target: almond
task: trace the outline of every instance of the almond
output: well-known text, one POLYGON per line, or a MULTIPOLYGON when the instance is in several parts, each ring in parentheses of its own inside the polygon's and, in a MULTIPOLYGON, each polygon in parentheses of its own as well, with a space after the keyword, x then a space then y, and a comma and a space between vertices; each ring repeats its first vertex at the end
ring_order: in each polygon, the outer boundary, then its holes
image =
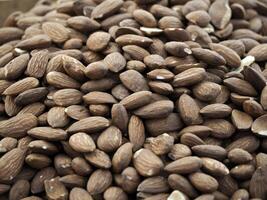
POLYGON ((107 170, 106 170, 99 169, 94 172, 93 172, 89 178, 87 185, 87 191, 92 195, 100 194, 101 193, 105 191, 112 183, 112 174, 107 170))
POLYGON ((75 151, 85 153, 89 152, 93 152, 96 148, 96 146, 93 140, 88 134, 80 132, 81 133, 76 133, 72 135, 69 139, 69 143, 70 145, 75 151))
POLYGON ((91 133, 100 131, 106 128, 110 125, 109 121, 106 118, 102 117, 89 117, 80 120, 74 123, 69 127, 67 131, 70 133, 80 132, 84 132, 91 133))
POLYGON ((192 173, 197 171, 201 168, 202 164, 202 162, 200 158, 193 156, 188 156, 190 157, 185 157, 172 162, 165 166, 164 170, 168 172, 169 173, 174 173, 185 174, 192 173))
POLYGON ((143 176, 150 177, 148 176, 153 176, 159 174, 163 167, 164 166, 160 158, 154 154, 154 153, 147 149, 141 149, 137 151, 136 151, 133 157, 133 162, 134 166, 138 172, 139 173, 143 176))

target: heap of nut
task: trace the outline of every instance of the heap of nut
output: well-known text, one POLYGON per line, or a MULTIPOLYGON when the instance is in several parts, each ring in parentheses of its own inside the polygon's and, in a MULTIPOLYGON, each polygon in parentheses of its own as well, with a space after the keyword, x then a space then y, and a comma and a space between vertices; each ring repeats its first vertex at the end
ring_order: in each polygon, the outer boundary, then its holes
POLYGON ((17 11, 8 16, 0 31, 0 199, 19 200, 125 200, 129 199, 162 200, 250 200, 267 200, 267 0, 261 0, 59 0, 55 2, 51 0, 39 0, 31 10, 25 13, 17 11))

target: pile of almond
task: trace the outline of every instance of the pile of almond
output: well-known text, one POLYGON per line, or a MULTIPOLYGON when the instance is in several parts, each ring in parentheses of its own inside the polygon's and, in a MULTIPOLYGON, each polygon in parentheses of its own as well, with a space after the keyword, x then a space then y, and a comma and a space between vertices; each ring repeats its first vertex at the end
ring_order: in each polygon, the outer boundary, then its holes
POLYGON ((31 10, 25 13, 17 11, 8 16, 0 31, 0 200, 183 200, 267 200, 267 4, 267 0, 57 0, 39 0, 31 10))

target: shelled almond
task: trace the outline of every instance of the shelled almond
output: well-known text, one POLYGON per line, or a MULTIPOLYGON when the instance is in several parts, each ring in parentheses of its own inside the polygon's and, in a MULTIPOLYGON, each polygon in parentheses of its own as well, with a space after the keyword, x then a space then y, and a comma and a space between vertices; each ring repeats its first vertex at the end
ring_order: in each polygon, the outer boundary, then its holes
POLYGON ((152 200, 162 200, 267 199, 267 2, 263 0, 57 0, 39 0, 31 10, 25 13, 15 12, 8 16, 0 31, 0 199, 20 200, 90 200, 94 199, 117 200, 137 199, 152 200))

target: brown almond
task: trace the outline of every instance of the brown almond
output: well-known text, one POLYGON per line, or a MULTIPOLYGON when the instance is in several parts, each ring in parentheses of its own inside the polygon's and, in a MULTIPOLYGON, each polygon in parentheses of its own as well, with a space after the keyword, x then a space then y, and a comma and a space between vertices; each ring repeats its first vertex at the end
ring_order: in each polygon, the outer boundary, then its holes
POLYGON ((69 143, 70 145, 75 151, 84 153, 93 152, 96 148, 96 146, 93 140, 89 135, 85 133, 80 132, 72 135, 69 139, 69 143))
POLYGON ((22 115, 18 115, 7 120, 4 120, 0 122, 0 135, 3 137, 9 137, 20 138, 26 135, 27 131, 37 126, 37 119, 34 115, 30 114, 20 114, 22 115))
POLYGON ((81 176, 87 176, 92 172, 92 168, 89 164, 84 158, 80 157, 74 157, 76 158, 72 159, 71 164, 72 169, 76 172, 75 173, 81 176))
POLYGON ((216 44, 212 43, 209 45, 212 50, 215 51, 221 55, 225 60, 227 65, 231 66, 229 67, 238 68, 240 66, 241 62, 241 60, 238 54, 230 48, 220 44, 216 44))
POLYGON ((37 87, 39 88, 35 88, 27 90, 19 94, 15 99, 15 103, 20 106, 21 106, 33 103, 40 101, 42 101, 47 96, 48 92, 47 88, 45 87, 37 87))
POLYGON ((51 166, 52 161, 49 157, 43 154, 34 153, 30 153, 32 154, 27 155, 25 159, 25 161, 27 164, 28 165, 32 168, 37 169, 41 169, 49 166, 50 164, 51 166))
POLYGON ((137 151, 136 151, 133 157, 133 164, 137 171, 143 176, 148 177, 156 175, 158 175, 163 168, 163 163, 159 157, 157 156, 151 151, 147 149, 141 149, 137 151))
MULTIPOLYGON (((57 174, 61 176, 67 175, 68 174, 72 174, 74 173, 72 168, 71 167, 71 157, 67 156, 69 155, 63 154, 57 154, 54 158, 54 167, 55 169, 57 174)), ((65 145, 62 141, 61 143, 65 151, 68 152, 67 150, 66 143, 65 145)))
POLYGON ((113 187, 109 187, 104 193, 104 197, 105 199, 114 200, 127 200, 128 198, 126 193, 119 187, 111 186, 113 187))
POLYGON ((169 95, 173 93, 173 88, 171 84, 160 81, 150 81, 148 84, 152 91, 158 94, 165 95, 169 95))
POLYGON ((221 104, 217 103, 219 104, 211 104, 204 107, 200 110, 200 112, 204 117, 213 118, 222 118, 226 117, 230 115, 232 111, 232 108, 229 106, 225 104, 221 104))
POLYGON ((257 169, 259 167, 266 167, 267 166, 266 159, 267 154, 265 153, 258 153, 256 156, 256 160, 255 158, 256 162, 256 165, 257 169))
POLYGON ((203 10, 196 10, 191 12, 186 15, 186 19, 190 21, 192 23, 197 25, 201 27, 204 27, 208 25, 211 19, 211 18, 207 12, 203 10))
POLYGON ((192 147, 198 145, 203 145, 206 143, 203 140, 196 135, 191 133, 185 133, 181 136, 180 141, 181 143, 186 145, 190 147, 192 147))
POLYGON ((241 199, 239 198, 244 199, 249 199, 249 194, 247 190, 245 189, 240 189, 238 190, 233 194, 232 199, 234 200, 241 199))
POLYGON ((116 127, 114 126, 110 126, 100 134, 97 140, 97 145, 99 149, 104 151, 107 152, 111 152, 115 151, 119 148, 122 143, 122 134, 120 130, 116 127))
POLYGON ((228 158, 231 162, 239 164, 243 164, 248 162, 252 160, 252 158, 251 154, 244 150, 239 148, 235 148, 228 152, 228 158))
POLYGON ((110 114, 110 110, 109 106, 108 106, 104 104, 93 104, 89 105, 89 111, 92 116, 101 116, 105 117, 109 115, 110 114))
POLYGON ((63 73, 55 71, 51 71, 53 72, 49 72, 46 76, 46 79, 49 84, 57 88, 63 89, 64 88, 69 88, 78 89, 80 88, 80 84, 75 80, 67 75, 63 73))
POLYGON ((38 153, 43 154, 52 155, 58 152, 58 150, 59 150, 57 146, 51 142, 49 142, 42 140, 33 140, 35 141, 31 141, 28 145, 29 149, 34 153, 38 153))
POLYGON ((248 55, 250 55, 254 57, 256 61, 265 61, 267 59, 266 57, 267 45, 265 44, 260 44, 251 49, 248 53, 248 55))
POLYGON ((174 138, 166 133, 163 134, 158 136, 154 138, 147 138, 147 140, 146 140, 148 148, 153 151, 156 155, 163 155, 168 153, 171 149, 174 144, 174 138))
POLYGON ((115 176, 115 182, 125 191, 131 193, 135 192, 140 182, 140 177, 135 168, 131 167, 127 167, 120 175, 115 176))
POLYGON ((143 59, 147 56, 151 54, 144 48, 140 47, 136 45, 125 45, 127 46, 123 46, 122 48, 125 53, 131 57, 129 58, 139 61, 143 61, 143 59))
POLYGON ((136 21, 142 25, 146 27, 155 27, 157 26, 157 22, 154 16, 150 13, 149 12, 142 9, 137 9, 133 12, 133 16, 136 21))
POLYGON ((251 128, 252 132, 253 132, 257 134, 260 136, 266 137, 267 135, 267 131, 266 122, 265 124, 267 117, 267 115, 263 115, 259 117, 252 123, 252 127, 251 128))
POLYGON ((101 78, 103 79, 89 81, 85 82, 81 87, 81 91, 85 93, 97 91, 105 91, 109 90, 114 87, 117 83, 117 82, 118 81, 113 78, 101 78))
POLYGON ((189 178, 192 184, 199 190, 204 193, 207 193, 216 191, 219 185, 216 179, 211 176, 208 175, 204 173, 198 172, 197 172, 190 175, 189 174, 189 178))
POLYGON ((30 191, 30 185, 29 181, 25 180, 17 180, 10 189, 9 194, 9 199, 12 200, 21 199, 28 196, 30 191))
POLYGON ((173 160, 177 160, 181 158, 191 156, 192 154, 191 149, 187 146, 183 144, 174 144, 172 147, 172 148, 168 154, 169 155, 167 156, 173 160))
POLYGON ((211 101, 215 99, 221 92, 221 86, 219 84, 207 81, 203 81, 205 82, 202 82, 193 87, 193 93, 197 99, 201 100, 202 101, 211 101))
POLYGON ((123 105, 119 104, 114 104, 112 107, 111 112, 111 116, 113 124, 116 126, 123 132, 127 131, 129 119, 128 114, 126 109, 123 105))
POLYGON ((7 137, 3 138, 0 142, 0 148, 2 153, 9 151, 17 147, 18 142, 17 139, 10 137, 7 137))
POLYGON ((105 152, 98 149, 97 149, 93 152, 85 154, 85 159, 91 164, 99 168, 103 168, 106 169, 110 168, 112 164, 111 165, 111 161, 108 154, 105 153, 105 152))
POLYGON ((221 160, 225 158, 227 154, 226 150, 224 148, 217 145, 197 145, 193 147, 192 148, 193 152, 197 155, 202 157, 206 157, 213 158, 217 160, 221 160))
POLYGON ((217 138, 227 138, 231 137, 234 132, 235 132, 235 128, 229 121, 222 119, 209 119, 204 122, 204 124, 213 130, 212 135, 213 136, 217 138))
POLYGON ((23 54, 13 59, 8 63, 6 64, 4 68, 5 74, 4 73, 5 79, 10 80, 14 80, 18 78, 24 72, 27 67, 28 63, 30 59, 30 58, 29 54, 23 54))
POLYGON ((219 191, 220 191, 229 196, 233 195, 234 192, 238 190, 238 184, 236 180, 229 174, 230 175, 227 175, 222 177, 218 180, 219 184, 219 191))
POLYGON ((67 19, 67 24, 71 27, 81 32, 92 32, 98 30, 100 28, 100 24, 96 21, 85 16, 75 16, 73 17, 69 17, 71 18, 67 19))
POLYGON ((105 32, 94 32, 96 33, 92 33, 89 37, 86 44, 90 51, 91 50, 95 52, 101 51, 102 50, 106 48, 111 38, 110 34, 105 32))
POLYGON ((88 118, 90 115, 89 111, 85 106, 79 105, 72 105, 70 106, 69 106, 64 110, 67 115, 71 118, 77 120, 82 120, 80 119, 88 118))
POLYGON ((248 67, 244 68, 243 72, 244 76, 244 79, 248 81, 258 92, 262 91, 266 85, 267 80, 261 70, 259 70, 255 67, 249 66, 251 67, 248 67))
POLYGON ((6 96, 4 100, 4 108, 7 115, 11 117, 12 116, 14 116, 18 114, 21 109, 21 106, 18 106, 15 102, 15 98, 11 96, 6 96))
POLYGON ((230 173, 229 172, 229 171, 227 167, 221 162, 211 158, 201 158, 203 165, 204 166, 202 166, 205 171, 210 174, 214 176, 224 176, 230 173))
POLYGON ((250 164, 240 164, 242 165, 238 165, 232 168, 230 171, 231 176, 235 178, 235 179, 242 180, 250 179, 252 176, 255 170, 255 169, 254 165, 250 164))
POLYGON ((121 46, 132 45, 136 45, 142 47, 147 47, 151 45, 153 41, 150 38, 142 36, 130 34, 126 34, 121 36, 120 36, 117 38, 116 38, 115 42, 121 46))
POLYGON ((112 163, 113 169, 116 173, 118 173, 125 169, 130 164, 132 156, 132 151, 133 145, 130 143, 126 143, 122 145, 121 145, 114 154, 112 159, 112 163))
POLYGON ((144 91, 148 90, 148 86, 146 81, 144 77, 138 72, 134 70, 128 70, 120 74, 120 79, 125 87, 126 87, 130 90, 134 92, 144 91))
POLYGON ((231 150, 236 148, 240 148, 249 152, 249 153, 253 152, 259 147, 260 143, 259 144, 259 139, 252 135, 248 135, 239 138, 233 141, 226 147, 227 151, 231 151, 231 150))
POLYGON ((207 49, 197 48, 193 48, 192 51, 193 56, 198 59, 210 65, 216 66, 221 65, 227 64, 224 58, 219 54, 215 51, 212 51, 207 49))
POLYGON ((51 22, 46 22, 42 25, 42 29, 46 35, 47 35, 51 38, 53 42, 57 43, 61 43, 64 42, 69 39, 69 36, 68 31, 64 26, 59 23, 51 22))
POLYGON ((174 56, 181 57, 183 57, 181 58, 188 56, 186 55, 192 54, 192 51, 191 51, 189 46, 186 43, 182 42, 177 42, 173 41, 171 42, 167 42, 164 46, 166 51, 172 55, 174 56))
POLYGON ((212 129, 207 126, 199 125, 190 125, 192 126, 188 126, 182 129, 179 134, 190 133, 194 134, 200 137, 205 137, 209 136, 212 132, 212 129))
POLYGON ((69 188, 80 187, 85 187, 86 183, 86 179, 83 177, 76 174, 70 174, 59 178, 60 182, 64 184, 65 186, 65 187, 69 188))
POLYGON ((178 74, 174 77, 173 84, 174 87, 189 86, 193 85, 200 82, 206 78, 206 76, 205 69, 201 68, 192 68, 185 70, 185 71, 178 74))
POLYGON ((184 177, 178 174, 170 174, 168 178, 168 183, 173 190, 178 190, 182 192, 188 196, 193 198, 197 196, 197 192, 191 183, 184 177))
POLYGON ((93 198, 91 196, 85 189, 77 187, 74 187, 70 192, 69 199, 72 200, 93 200, 93 198))
POLYGON ((47 117, 47 121, 50 126, 54 128, 62 128, 66 126, 69 122, 69 119, 65 112, 65 108, 63 107, 52 107, 48 112, 47 117))
POLYGON ((18 48, 25 50, 31 50, 41 48, 48 48, 51 44, 52 41, 51 38, 44 34, 40 34, 36 35, 27 39, 21 41, 15 46, 18 48))
POLYGON ((83 96, 83 99, 85 103, 90 104, 112 104, 117 103, 116 99, 110 94, 109 93, 101 92, 91 92, 83 96))
POLYGON ((49 180, 45 180, 44 182, 46 194, 47 195, 49 199, 58 199, 67 200, 68 198, 68 191, 65 187, 63 183, 60 182, 58 176, 57 178, 53 178, 49 180))
POLYGON ((30 76, 33 77, 38 78, 42 77, 45 74, 47 63, 48 65, 49 55, 47 50, 41 50, 41 51, 34 53, 34 54, 30 60, 29 62, 25 73, 30 76))
POLYGON ((3 93, 5 95, 16 95, 29 89, 31 89, 36 87, 40 84, 39 83, 38 79, 37 79, 33 77, 28 77, 23 79, 22 79, 14 83, 7 88, 3 93))
POLYGON ((104 1, 94 8, 92 14, 91 12, 91 17, 94 19, 100 19, 105 18, 115 13, 119 10, 123 3, 123 1, 119 0, 120 1, 112 0, 106 0, 108 1, 104 1))
POLYGON ((130 95, 129 95, 121 100, 120 103, 121 104, 127 109, 135 109, 143 106, 151 102, 152 98, 152 93, 149 91, 139 91, 141 92, 136 92, 130 95))
POLYGON ((87 185, 87 191, 92 195, 100 194, 106 190, 110 185, 111 187, 112 181, 112 175, 110 171, 106 170, 99 169, 95 171, 94 171, 89 178, 87 185))
POLYGON ((134 115, 132 115, 129 121, 128 128, 128 133, 130 142, 133 144, 133 151, 135 151, 141 148, 143 145, 145 141, 145 128, 143 123, 141 119, 138 117, 134 115))
POLYGON ((0 29, 0 35, 1 39, 0 42, 1 46, 2 44, 10 41, 19 39, 21 38, 23 34, 23 30, 20 29, 15 27, 4 27, 0 29))
POLYGON ((202 162, 200 158, 193 156, 188 156, 190 157, 185 157, 172 162, 165 166, 164 170, 168 172, 169 173, 174 173, 185 174, 192 173, 197 171, 201 168, 202 164, 202 162))
POLYGON ((235 108, 232 112, 231 119, 233 124, 235 125, 237 129, 242 130, 246 130, 250 129, 250 128, 252 125, 253 121, 252 117, 244 112, 240 111, 236 109, 235 108))
POLYGON ((249 185, 249 189, 250 195, 254 198, 265 198, 266 190, 266 186, 265 188, 266 182, 266 181, 264 177, 266 176, 266 167, 262 168, 258 168, 254 173, 252 177, 249 185))
POLYGON ((178 114, 176 113, 170 113, 166 118, 158 119, 150 119, 145 121, 146 128, 149 133, 153 136, 157 136, 159 135, 167 132, 180 130, 183 126, 183 124, 178 114))
MULTIPOLYGON (((101 61, 95 61, 97 62, 93 62, 88 65, 85 70, 85 75, 89 78, 93 80, 95 79, 99 79, 103 78, 107 75, 108 69, 108 68, 105 62, 101 61)), ((113 61, 111 62, 115 62, 117 61, 113 61)))
POLYGON ((257 92, 251 84, 248 84, 250 83, 246 81, 238 78, 233 77, 224 80, 224 84, 233 92, 235 92, 241 95, 254 96, 258 95, 257 94, 257 92))
POLYGON ((80 120, 74 123, 69 127, 67 131, 70 133, 80 132, 84 132, 91 133, 100 131, 106 128, 110 125, 110 123, 106 118, 102 117, 89 117, 80 120))
POLYGON ((19 148, 15 148, 3 155, 0 159, 0 167, 1 165, 0 172, 0 180, 6 182, 13 180, 20 172, 22 169, 24 163, 25 153, 26 153, 25 150, 23 150, 19 148))
POLYGON ((79 90, 73 89, 62 89, 57 91, 53 94, 52 98, 56 105, 61 106, 68 106, 77 104, 81 103, 82 99, 82 94, 79 90))
POLYGON ((18 114, 19 115, 29 113, 35 115, 37 117, 43 113, 45 109, 45 105, 42 103, 37 102, 35 103, 34 103, 27 105, 23 108, 22 108, 18 114))
POLYGON ((178 102, 178 106, 181 117, 184 122, 188 125, 190 125, 199 124, 203 122, 203 120, 200 114, 200 109, 199 107, 193 98, 186 94, 182 94, 184 95, 181 95, 178 102))
POLYGON ((166 178, 165 178, 161 176, 157 176, 155 177, 150 177, 143 180, 138 186, 137 191, 142 192, 153 193, 151 194, 156 193, 166 192, 170 189, 169 188, 166 178))
MULTIPOLYGON (((85 67, 77 58, 73 57, 70 55, 66 54, 61 57, 61 61, 65 72, 72 78, 78 81, 83 81, 85 80, 85 76, 84 71, 85 71, 85 67)), ((79 50, 78 52, 80 52, 79 50)))
POLYGON ((60 129, 56 129, 49 127, 35 127, 37 128, 33 128, 27 131, 28 135, 29 135, 38 139, 41 139, 51 141, 56 141, 65 140, 67 138, 67 134, 64 130, 60 129))
POLYGON ((113 52, 115 53, 112 53, 108 55, 104 58, 104 62, 107 66, 110 71, 117 73, 125 68, 126 64, 126 61, 124 57, 118 52, 113 52))
POLYGON ((154 70, 153 70, 148 73, 147 72, 147 77, 150 79, 154 80, 158 80, 167 81, 172 80, 172 79, 174 76, 174 74, 170 71, 166 69, 156 69, 154 70))
POLYGON ((230 21, 232 12, 230 7, 229 4, 228 0, 224 0, 220 1, 221 0, 215 0, 211 5, 209 9, 209 14, 211 18, 211 21, 214 26, 219 29, 222 29, 226 27, 226 26, 229 22, 230 21))
POLYGON ((160 100, 162 101, 157 101, 144 106, 134 111, 134 114, 140 117, 148 119, 151 118, 161 118, 167 116, 173 111, 174 107, 173 102, 172 102, 168 100, 160 100))

